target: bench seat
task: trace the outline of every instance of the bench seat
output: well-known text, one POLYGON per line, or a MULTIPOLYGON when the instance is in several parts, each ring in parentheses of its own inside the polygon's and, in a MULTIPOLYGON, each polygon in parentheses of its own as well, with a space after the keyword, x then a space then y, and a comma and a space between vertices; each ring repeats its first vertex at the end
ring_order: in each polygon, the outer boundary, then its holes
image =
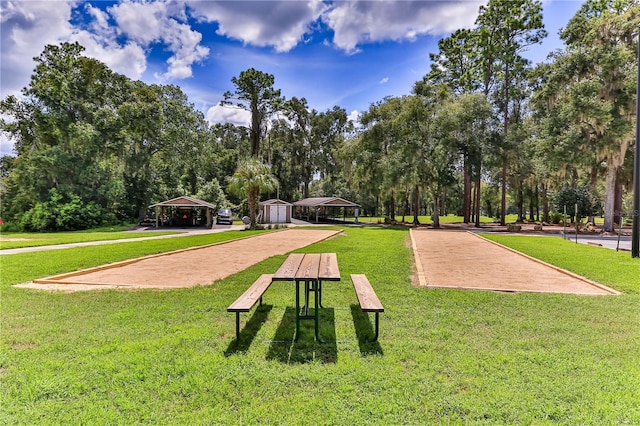
POLYGON ((379 335, 379 313, 384 312, 384 308, 365 274, 351 274, 351 278, 362 312, 375 312, 375 336, 371 341, 373 342, 377 340, 379 335))
POLYGON ((227 312, 236 312, 236 339, 239 340, 240 332, 240 312, 249 312, 258 301, 259 301, 262 306, 262 297, 271 284, 272 282, 273 274, 262 274, 251 286, 228 307, 227 312))

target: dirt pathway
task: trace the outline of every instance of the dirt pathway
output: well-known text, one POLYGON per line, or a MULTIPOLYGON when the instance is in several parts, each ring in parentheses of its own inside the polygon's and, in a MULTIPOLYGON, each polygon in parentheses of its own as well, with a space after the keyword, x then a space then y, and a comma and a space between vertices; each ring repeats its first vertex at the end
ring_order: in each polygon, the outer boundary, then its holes
POLYGON ((411 230, 411 234, 419 281, 422 286, 525 292, 544 292, 595 295, 617 294, 616 291, 576 275, 528 257, 465 231, 422 230, 411 230))
POLYGON ((256 236, 209 246, 141 258, 72 273, 64 274, 37 280, 31 283, 17 285, 22 287, 52 290, 64 290, 69 291, 108 288, 177 288, 207 285, 251 266, 274 255, 280 255, 332 237, 342 231, 322 229, 294 229, 263 234, 256 236))

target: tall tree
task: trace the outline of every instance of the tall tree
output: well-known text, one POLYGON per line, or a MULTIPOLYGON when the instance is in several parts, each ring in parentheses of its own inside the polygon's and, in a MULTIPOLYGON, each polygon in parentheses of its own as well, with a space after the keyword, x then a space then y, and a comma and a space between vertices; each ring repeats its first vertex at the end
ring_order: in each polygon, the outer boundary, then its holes
POLYGON ((542 19, 542 6, 539 1, 531 0, 490 0, 486 6, 481 6, 476 23, 478 27, 480 46, 481 67, 486 83, 496 77, 500 83, 492 93, 495 104, 502 116, 502 128, 503 136, 501 146, 499 147, 501 160, 501 223, 505 224, 506 204, 507 176, 509 153, 514 147, 509 145, 509 129, 511 109, 514 96, 512 90, 514 79, 523 72, 528 65, 528 61, 522 57, 522 53, 530 46, 541 42, 546 35, 542 19))
POLYGON ((188 193, 195 193, 204 182, 196 165, 208 135, 207 125, 202 114, 196 111, 177 86, 147 85, 112 72, 106 65, 94 59, 81 56, 84 48, 78 44, 64 43, 58 46, 47 46, 39 57, 35 58, 36 66, 29 85, 23 91, 23 99, 11 96, 0 102, 0 111, 11 119, 0 121, 0 129, 14 137, 17 156, 14 166, 6 180, 6 191, 11 219, 18 221, 32 209, 54 208, 61 203, 80 208, 90 206, 107 221, 133 219, 146 209, 152 196, 182 188, 188 193))
MULTIPOLYGON (((483 159, 492 139, 491 134, 495 128, 492 124, 493 111, 491 105, 483 94, 477 93, 467 93, 452 98, 446 101, 441 107, 446 113, 441 115, 438 120, 438 127, 441 133, 441 138, 453 149, 463 156, 464 180, 475 181, 477 186, 475 193, 476 197, 474 201, 475 207, 474 213, 476 226, 480 226, 479 218, 480 214, 480 197, 479 184, 481 180, 483 159)), ((471 190, 467 196, 466 184, 464 199, 470 198, 465 202, 464 212, 468 215, 470 210, 466 211, 466 203, 471 203, 471 190)))
POLYGON ((602 169, 606 173, 605 184, 605 214, 604 231, 614 231, 614 218, 620 209, 621 197, 616 197, 620 187, 618 179, 634 137, 633 132, 635 121, 636 61, 638 26, 640 22, 640 4, 631 0, 605 0, 601 1, 587 1, 570 21, 561 34, 567 48, 550 56, 550 62, 539 66, 536 71, 537 87, 534 99, 541 136, 538 149, 548 163, 559 172, 556 185, 558 189, 568 183, 573 189, 588 182, 592 191, 596 190, 602 169))
POLYGON ((275 79, 273 75, 251 68, 240 73, 239 77, 233 77, 232 82, 235 86, 235 90, 226 92, 224 96, 223 104, 234 106, 249 111, 251 115, 250 132, 251 156, 257 159, 260 154, 262 139, 266 131, 266 125, 271 115, 280 108, 284 99, 281 95, 281 91, 274 88, 275 79))
POLYGON ((614 218, 616 214, 616 196, 617 180, 634 137, 635 97, 635 78, 638 29, 640 22, 640 4, 633 0, 588 0, 581 8, 568 24, 560 36, 567 44, 566 54, 575 59, 571 62, 577 65, 569 84, 569 92, 576 94, 571 98, 575 117, 584 133, 588 134, 596 143, 599 159, 606 162, 605 203, 605 214, 604 231, 614 231, 614 218))
POLYGON ((118 167, 113 164, 118 151, 117 134, 117 120, 113 120, 113 113, 127 92, 127 79, 110 71, 105 65, 96 60, 81 56, 83 47, 78 44, 64 43, 59 46, 48 45, 36 60, 36 67, 28 87, 23 90, 23 99, 11 96, 1 101, 0 110, 12 120, 0 121, 0 129, 10 134, 15 142, 15 150, 18 156, 8 185, 11 214, 17 218, 37 204, 49 201, 51 188, 56 188, 62 199, 69 200, 71 196, 78 196, 82 202, 95 202, 117 214, 122 192, 117 179, 118 167))

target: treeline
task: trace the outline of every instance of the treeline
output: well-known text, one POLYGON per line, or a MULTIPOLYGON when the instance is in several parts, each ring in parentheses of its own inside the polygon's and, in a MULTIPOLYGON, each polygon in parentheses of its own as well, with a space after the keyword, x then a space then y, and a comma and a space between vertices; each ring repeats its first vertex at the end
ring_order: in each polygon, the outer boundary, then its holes
POLYGON ((29 86, 23 90, 24 100, 11 96, 1 101, 0 110, 11 119, 2 121, 2 130, 13 136, 16 158, 3 158, 2 197, 2 219, 20 224, 25 230, 78 229, 131 220, 139 215, 152 200, 182 193, 195 194, 200 191, 215 192, 216 182, 234 170, 238 150, 236 137, 230 144, 228 130, 225 126, 209 127, 202 114, 196 111, 177 86, 148 85, 113 72, 101 62, 82 56, 83 46, 66 43, 59 46, 48 46, 36 60, 37 64, 29 86))
POLYGON ((285 99, 275 87, 274 76, 250 68, 231 81, 234 89, 224 94, 224 104, 250 111, 252 120, 246 128, 227 124, 210 126, 177 86, 148 85, 113 72, 99 61, 82 56, 83 48, 77 44, 49 45, 36 60, 37 65, 22 99, 10 96, 0 102, 1 130, 13 136, 17 156, 2 158, 1 217, 28 230, 77 229, 140 218, 149 204, 180 195, 192 195, 217 204, 237 207, 254 217, 256 197, 279 197, 291 201, 314 195, 340 196, 359 203, 368 214, 411 215, 457 213, 466 221, 479 223, 480 214, 495 216, 504 223, 506 212, 517 211, 521 220, 549 220, 549 213, 580 197, 589 199, 578 215, 593 215, 602 206, 608 231, 627 209, 624 196, 631 191, 634 129, 638 25, 640 21, 640 6, 633 0, 587 1, 560 34, 566 48, 552 53, 546 63, 534 67, 522 56, 528 47, 545 38, 540 2, 531 0, 492 0, 481 8, 474 28, 458 31, 439 42, 439 52, 431 54, 432 70, 415 84, 412 95, 384 99, 372 105, 357 124, 349 121, 345 110, 337 106, 322 113, 309 108, 304 98, 285 99))

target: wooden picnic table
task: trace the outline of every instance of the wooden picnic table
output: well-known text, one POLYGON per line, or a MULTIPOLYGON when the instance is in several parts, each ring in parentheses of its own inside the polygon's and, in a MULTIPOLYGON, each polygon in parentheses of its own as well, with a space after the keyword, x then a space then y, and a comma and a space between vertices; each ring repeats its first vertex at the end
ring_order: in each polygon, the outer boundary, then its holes
POLYGON ((336 253, 305 254, 299 253, 295 253, 289 255, 280 267, 272 277, 272 281, 295 281, 296 285, 296 341, 299 337, 300 333, 300 320, 314 320, 315 326, 315 336, 318 341, 323 342, 319 335, 319 309, 324 307, 322 304, 322 281, 340 281, 340 275, 336 253), (309 296, 312 291, 314 294, 314 309, 312 316, 309 312, 309 296), (304 306, 300 307, 300 284, 304 284, 304 306))

